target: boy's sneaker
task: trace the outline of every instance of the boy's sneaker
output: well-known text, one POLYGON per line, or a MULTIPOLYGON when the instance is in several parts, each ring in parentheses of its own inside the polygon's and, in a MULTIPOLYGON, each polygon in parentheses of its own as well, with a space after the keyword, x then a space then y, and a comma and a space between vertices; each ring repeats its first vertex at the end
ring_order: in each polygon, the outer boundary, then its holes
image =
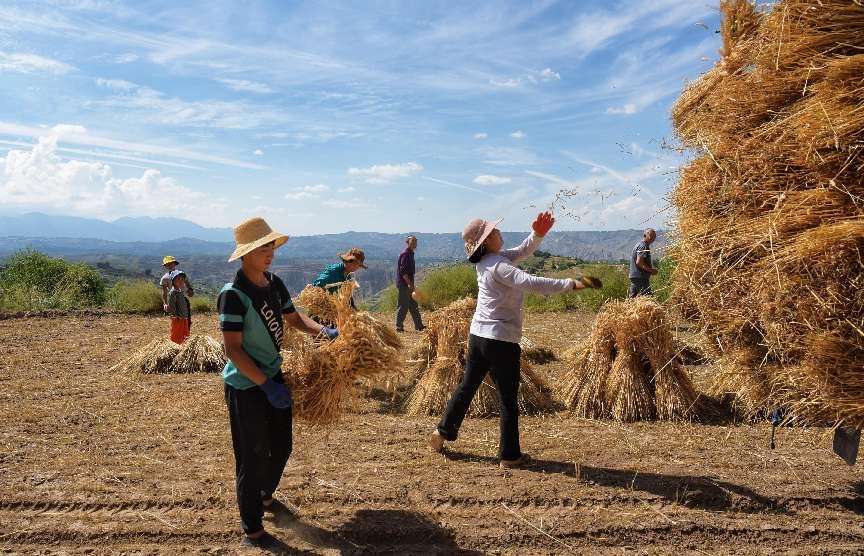
POLYGON ((426 326, 424 325, 422 325, 417 328, 416 329, 417 333, 418 332, 422 331, 426 329, 426 326))
POLYGON ((437 430, 436 430, 429 436, 428 443, 433 452, 438 453, 442 453, 445 440, 437 430))
POLYGON ((280 541, 265 531, 263 534, 256 538, 252 538, 244 535, 244 537, 241 541, 240 546, 246 548, 255 548, 265 550, 276 548, 282 544, 280 541))
POLYGON ((518 468, 522 467, 526 465, 530 462, 530 457, 526 454, 523 453, 519 458, 512 460, 500 460, 500 467, 504 469, 509 469, 518 468))

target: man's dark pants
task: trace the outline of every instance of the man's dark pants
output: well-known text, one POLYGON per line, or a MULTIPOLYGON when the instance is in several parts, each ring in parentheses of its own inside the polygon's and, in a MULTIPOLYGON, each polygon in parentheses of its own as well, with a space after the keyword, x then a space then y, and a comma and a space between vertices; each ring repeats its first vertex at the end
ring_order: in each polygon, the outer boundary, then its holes
POLYGON ((630 283, 628 291, 628 298, 634 298, 641 295, 653 295, 650 285, 649 278, 630 278, 630 283))
POLYGON ((415 329, 422 329, 423 325, 417 302, 411 296, 411 290, 406 286, 398 286, 397 312, 396 315, 396 330, 403 330, 406 313, 410 312, 414 325, 415 329))
MULTIPOLYGON (((292 408, 278 409, 270 404, 264 392, 257 386, 244 391, 225 385, 225 397, 229 415, 236 466, 236 491, 242 526, 245 533, 254 533, 262 529, 263 499, 270 498, 277 488, 292 449, 292 408)), ((281 375, 275 375, 274 380, 282 382, 281 375)))
POLYGON ((500 404, 500 423, 499 458, 507 460, 515 460, 521 456, 518 423, 519 416, 518 393, 520 378, 520 361, 521 349, 519 344, 470 335, 469 340, 466 365, 463 378, 450 400, 437 430, 444 439, 451 441, 457 440, 459 430, 472 400, 487 373, 489 371, 497 388, 500 404))

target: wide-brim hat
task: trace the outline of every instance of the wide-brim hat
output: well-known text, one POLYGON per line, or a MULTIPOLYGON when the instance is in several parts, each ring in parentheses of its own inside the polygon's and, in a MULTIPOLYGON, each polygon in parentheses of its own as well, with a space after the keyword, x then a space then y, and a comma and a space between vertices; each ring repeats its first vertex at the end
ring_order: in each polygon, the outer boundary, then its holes
POLYGON ((185 272, 181 270, 175 270, 170 273, 169 274, 169 279, 173 284, 173 280, 182 275, 185 279, 187 276, 185 272))
POLYGON ((263 218, 255 217, 247 220, 234 228, 234 232, 236 247, 228 260, 230 262, 234 261, 247 254, 257 248, 272 242, 275 243, 275 248, 279 247, 289 240, 289 236, 273 231, 263 218))
POLYGON ((162 265, 164 266, 173 263, 178 263, 177 259, 175 257, 168 255, 170 256, 165 256, 162 261, 162 265))
POLYGON ((483 243, 503 219, 502 217, 494 221, 485 220, 480 218, 477 218, 470 221, 465 227, 462 234, 462 238, 465 243, 465 250, 468 257, 471 257, 483 243))
POLYGON ((359 262, 361 267, 368 270, 368 266, 364 264, 365 260, 365 254, 362 249, 356 248, 352 248, 346 252, 338 255, 343 262, 359 262))

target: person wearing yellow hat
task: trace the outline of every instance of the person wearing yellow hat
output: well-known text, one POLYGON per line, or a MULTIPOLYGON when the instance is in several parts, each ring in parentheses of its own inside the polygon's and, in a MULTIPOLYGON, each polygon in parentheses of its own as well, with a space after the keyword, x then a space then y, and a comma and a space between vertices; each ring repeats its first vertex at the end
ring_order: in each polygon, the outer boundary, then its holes
MULTIPOLYGON (((174 257, 169 255, 164 257, 162 261, 162 266, 167 270, 160 280, 160 284, 162 291, 163 310, 167 313, 169 309, 168 302, 168 295, 173 286, 171 278, 171 274, 177 270, 180 262, 174 257)), ((186 276, 185 291, 187 297, 194 297, 194 289, 186 276)))
POLYGON ((242 260, 233 281, 223 287, 218 298, 219 320, 228 360, 222 372, 236 464, 236 485, 238 506, 244 534, 242 545, 265 549, 278 543, 263 527, 262 517, 265 511, 274 513, 291 512, 286 506, 273 497, 292 449, 292 394, 281 373, 282 358, 280 351, 285 324, 313 335, 322 335, 332 340, 338 336, 338 330, 324 326, 296 311, 288 291, 281 279, 268 270, 272 263, 275 250, 288 240, 289 236, 273 231, 263 218, 252 218, 234 228, 236 247, 228 261, 242 260))
MULTIPOLYGON (((489 221, 477 218, 469 222, 463 230, 462 236, 469 261, 475 265, 478 285, 477 306, 471 323, 466 362, 463 378, 448 403, 443 416, 436 429, 429 438, 429 445, 436 452, 443 451, 444 441, 455 441, 468 408, 477 390, 488 372, 495 382, 500 404, 500 426, 499 455, 501 467, 517 467, 527 460, 520 447, 518 423, 519 411, 517 398, 520 379, 520 341, 522 334, 523 311, 522 307, 524 292, 547 295, 588 287, 588 283, 571 279, 557 279, 534 276, 518 268, 516 264, 533 253, 554 224, 554 219, 549 212, 540 213, 532 225, 533 232, 516 248, 503 250, 503 239, 497 227, 501 220, 489 221)), ((599 287, 599 281, 590 283, 592 287, 599 287)))

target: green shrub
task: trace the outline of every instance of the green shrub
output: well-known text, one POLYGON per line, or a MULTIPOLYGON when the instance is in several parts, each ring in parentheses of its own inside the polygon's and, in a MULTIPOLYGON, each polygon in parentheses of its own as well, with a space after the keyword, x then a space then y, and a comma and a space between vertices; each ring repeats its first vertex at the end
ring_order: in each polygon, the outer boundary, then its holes
MULTIPOLYGON (((426 310, 433 310, 445 306, 454 301, 467 296, 476 297, 477 293, 476 273, 473 266, 468 264, 453 264, 431 270, 422 280, 417 288, 421 296, 420 306, 426 310)), ((396 310, 398 299, 398 290, 394 284, 379 292, 369 304, 377 312, 392 312, 396 310)))
POLYGON ((4 267, 0 272, 0 310, 9 311, 23 310, 70 309, 101 306, 105 299, 105 286, 98 272, 88 265, 81 263, 71 263, 62 259, 52 258, 32 250, 24 250, 14 254, 7 259, 4 267))
POLYGON ((141 280, 121 281, 111 288, 108 295, 109 306, 116 311, 131 313, 157 313, 163 311, 162 293, 160 287, 152 282, 141 280))
POLYGON ((603 264, 585 264, 579 269, 570 269, 553 273, 553 277, 563 278, 567 277, 576 278, 582 275, 590 275, 601 279, 603 283, 602 289, 588 289, 547 296, 532 294, 526 295, 524 305, 526 309, 536 311, 564 311, 578 309, 596 311, 608 300, 626 298, 629 282, 627 268, 619 265, 603 264))
POLYGON ((461 263, 439 268, 429 272, 418 286, 421 297, 421 306, 425 309, 436 309, 447 305, 459 299, 469 296, 476 297, 478 292, 476 272, 473 265, 461 263))
POLYGON ((662 258, 658 266, 658 274, 653 277, 651 281, 652 289, 658 302, 662 303, 668 301, 672 288, 672 274, 675 268, 676 263, 672 256, 667 255, 662 258))
POLYGON ((376 295, 374 299, 369 304, 374 311, 381 312, 393 312, 397 310, 398 291, 395 285, 390 285, 376 295))
POLYGON ((197 293, 195 296, 190 299, 192 312, 199 313, 203 312, 205 313, 214 311, 215 305, 215 301, 210 295, 197 293))

